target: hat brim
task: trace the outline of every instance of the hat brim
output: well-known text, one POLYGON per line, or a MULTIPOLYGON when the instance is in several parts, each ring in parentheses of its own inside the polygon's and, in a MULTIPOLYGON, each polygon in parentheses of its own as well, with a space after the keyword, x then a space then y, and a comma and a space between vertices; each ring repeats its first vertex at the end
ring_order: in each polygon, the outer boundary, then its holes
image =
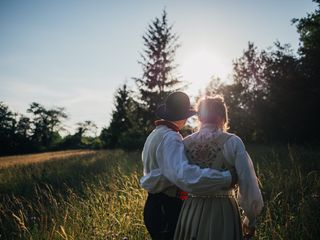
POLYGON ((187 111, 183 113, 179 114, 171 114, 166 111, 166 107, 164 103, 163 105, 160 105, 156 111, 156 114, 159 118, 170 121, 174 121, 183 120, 188 118, 192 116, 197 114, 197 112, 193 109, 191 108, 187 111))

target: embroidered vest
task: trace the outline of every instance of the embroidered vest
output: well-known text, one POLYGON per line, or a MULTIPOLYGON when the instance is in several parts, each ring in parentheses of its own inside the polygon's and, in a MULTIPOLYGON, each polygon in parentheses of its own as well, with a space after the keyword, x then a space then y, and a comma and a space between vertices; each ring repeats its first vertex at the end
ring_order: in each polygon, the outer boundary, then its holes
POLYGON ((210 168, 218 170, 225 170, 229 169, 233 167, 228 161, 226 161, 223 155, 222 150, 225 143, 232 135, 228 133, 223 132, 218 135, 211 138, 202 139, 200 140, 189 138, 184 141, 187 156, 190 163, 195 164, 202 168, 210 168))

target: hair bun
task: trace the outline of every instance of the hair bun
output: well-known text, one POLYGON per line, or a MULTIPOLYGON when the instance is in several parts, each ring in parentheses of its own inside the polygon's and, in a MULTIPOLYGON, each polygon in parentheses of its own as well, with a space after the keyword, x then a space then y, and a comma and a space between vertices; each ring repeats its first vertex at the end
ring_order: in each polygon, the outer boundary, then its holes
POLYGON ((226 105, 224 101, 224 98, 220 95, 217 95, 213 96, 206 96, 198 102, 197 110, 198 112, 199 120, 203 123, 208 123, 217 125, 218 128, 222 128, 223 130, 227 130, 228 118, 226 105))

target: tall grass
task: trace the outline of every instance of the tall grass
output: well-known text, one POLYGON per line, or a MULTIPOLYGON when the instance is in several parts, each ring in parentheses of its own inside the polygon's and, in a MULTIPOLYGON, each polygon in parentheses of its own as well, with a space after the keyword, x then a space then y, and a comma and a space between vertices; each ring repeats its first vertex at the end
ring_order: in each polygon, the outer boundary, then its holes
POLYGON ((126 237, 130 239, 144 239, 146 232, 142 219, 142 211, 145 199, 145 193, 139 186, 139 174, 141 166, 139 153, 126 153, 122 151, 115 151, 111 152, 97 152, 85 157, 76 157, 25 166, 18 166, 1 170, 1 189, 0 216, 1 234, 0 239, 121 239, 126 237), (8 177, 10 179, 2 179, 8 177))
MULTIPOLYGON (((6 168, 0 169, 0 239, 131 239, 136 240, 149 238, 143 223, 142 213, 146 194, 139 186, 142 169, 139 152, 127 153, 120 150, 112 151, 94 152, 84 156, 76 156, 28 165, 13 166, 6 168)), ((284 146, 276 146, 249 146, 248 150, 254 162, 258 176, 260 180, 265 203, 265 207, 259 220, 256 239, 316 239, 320 232, 319 218, 320 214, 319 202, 320 190, 319 160, 320 154, 319 149, 284 146)))
POLYGON ((257 239, 317 239, 320 233, 320 227, 319 223, 320 211, 319 205, 320 195, 320 176, 319 172, 320 158, 320 150, 311 148, 301 147, 279 146, 275 147, 265 146, 255 146, 248 149, 255 162, 257 174, 261 182, 263 195, 265 202, 265 206, 259 221, 259 226, 257 234, 257 239))

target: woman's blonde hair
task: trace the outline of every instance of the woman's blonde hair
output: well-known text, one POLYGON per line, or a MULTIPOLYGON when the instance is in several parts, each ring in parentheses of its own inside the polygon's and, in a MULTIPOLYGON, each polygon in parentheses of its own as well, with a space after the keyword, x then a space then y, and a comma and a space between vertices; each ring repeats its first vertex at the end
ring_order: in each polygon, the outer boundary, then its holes
POLYGON ((223 97, 219 95, 214 95, 216 96, 207 96, 199 100, 197 106, 197 110, 200 122, 203 124, 212 124, 216 125, 216 127, 224 131, 226 131, 229 129, 228 122, 229 124, 227 108, 225 103, 223 97))

